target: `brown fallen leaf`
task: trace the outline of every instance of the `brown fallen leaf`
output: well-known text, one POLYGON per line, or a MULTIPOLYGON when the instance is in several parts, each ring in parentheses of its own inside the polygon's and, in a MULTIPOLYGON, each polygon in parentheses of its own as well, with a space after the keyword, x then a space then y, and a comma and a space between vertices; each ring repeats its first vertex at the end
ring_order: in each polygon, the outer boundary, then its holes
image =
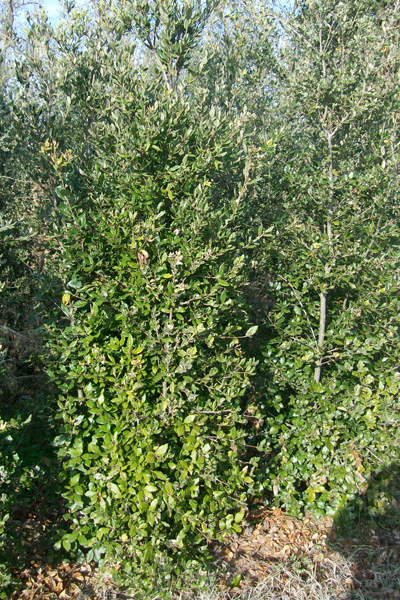
POLYGON ((56 570, 52 570, 47 572, 47 576, 54 577, 56 577, 58 575, 58 571, 56 570))
POLYGON ((76 584, 72 583, 69 587, 68 589, 68 593, 73 596, 75 596, 79 594, 81 594, 81 590, 76 584))

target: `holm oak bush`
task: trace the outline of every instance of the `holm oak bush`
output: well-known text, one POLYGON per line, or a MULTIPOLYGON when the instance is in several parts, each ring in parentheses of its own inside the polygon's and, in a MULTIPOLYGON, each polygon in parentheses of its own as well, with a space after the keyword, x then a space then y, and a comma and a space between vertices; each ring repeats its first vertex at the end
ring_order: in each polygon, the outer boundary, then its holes
POLYGON ((63 462, 65 489, 71 527, 62 538, 64 549, 85 551, 88 560, 124 560, 126 569, 143 566, 147 573, 165 555, 202 556, 211 540, 239 531, 252 483, 253 458, 249 460, 245 449, 252 427, 244 413, 249 408, 246 394, 257 363, 245 355, 241 343, 258 329, 249 318, 243 294, 248 256, 262 233, 244 233, 242 211, 248 188, 249 166, 241 116, 233 121, 218 108, 205 108, 200 97, 187 100, 181 91, 168 89, 159 84, 128 99, 117 96, 107 124, 98 124, 97 153, 86 172, 90 197, 80 200, 66 184, 57 188, 63 233, 58 239, 57 273, 65 288, 59 317, 52 335, 53 362, 49 373, 61 392, 59 403, 64 432, 56 439, 63 462), (227 183, 220 182, 222 164, 227 183))

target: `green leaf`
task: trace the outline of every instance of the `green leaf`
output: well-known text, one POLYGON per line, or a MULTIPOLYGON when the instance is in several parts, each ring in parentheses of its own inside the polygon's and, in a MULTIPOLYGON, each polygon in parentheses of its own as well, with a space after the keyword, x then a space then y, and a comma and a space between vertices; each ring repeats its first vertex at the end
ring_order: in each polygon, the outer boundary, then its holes
POLYGON ((68 202, 69 201, 71 196, 69 191, 61 186, 56 186, 55 191, 58 197, 62 200, 66 202, 68 202))
POLYGON ((67 552, 69 552, 71 548, 71 544, 69 540, 65 537, 62 540, 62 544, 64 548, 67 552))
POLYGON ((77 474, 73 476, 70 480, 70 486, 72 487, 76 485, 79 481, 80 477, 80 475, 78 472, 77 474))
POLYGON ((192 415, 188 415, 184 420, 184 423, 189 424, 194 422, 196 418, 196 415, 194 414, 190 414, 192 415))
POLYGON ((251 337, 256 333, 258 329, 258 325, 256 325, 251 327, 246 331, 245 337, 251 337))
POLYGON ((163 456, 164 456, 168 449, 168 444, 164 444, 164 445, 158 447, 155 451, 156 456, 160 457, 163 456))
POLYGON ((243 519, 245 514, 245 511, 243 510, 235 514, 234 519, 236 523, 240 523, 243 519))
POLYGON ((155 486, 151 484, 149 484, 145 486, 145 490, 151 493, 157 492, 158 490, 159 489, 155 486))
POLYGON ((64 305, 68 305, 70 301, 71 295, 69 292, 65 292, 62 297, 62 302, 64 305))
POLYGON ((239 572, 232 580, 231 586, 233 587, 233 588, 238 586, 241 581, 242 577, 242 576, 239 572))
POLYGON ((121 493, 120 489, 117 484, 111 482, 107 485, 109 485, 109 488, 113 495, 114 496, 117 498, 121 497, 121 493))

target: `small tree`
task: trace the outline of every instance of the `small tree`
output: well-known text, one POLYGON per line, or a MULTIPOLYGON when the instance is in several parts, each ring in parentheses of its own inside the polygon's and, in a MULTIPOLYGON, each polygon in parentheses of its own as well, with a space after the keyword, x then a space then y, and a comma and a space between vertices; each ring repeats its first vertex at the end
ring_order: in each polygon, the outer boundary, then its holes
POLYGON ((398 213, 398 106, 397 83, 399 59, 396 7, 388 6, 378 19, 373 3, 365 1, 336 3, 329 0, 301 4, 286 19, 281 11, 275 16, 283 33, 278 118, 266 148, 265 213, 275 221, 276 239, 267 249, 266 270, 270 284, 269 340, 265 353, 271 377, 270 393, 275 396, 277 415, 271 418, 272 431, 280 434, 278 461, 269 473, 276 498, 292 508, 307 505, 317 510, 335 510, 350 496, 363 488, 368 471, 368 452, 385 455, 396 421, 398 346, 398 268, 399 260, 398 213))

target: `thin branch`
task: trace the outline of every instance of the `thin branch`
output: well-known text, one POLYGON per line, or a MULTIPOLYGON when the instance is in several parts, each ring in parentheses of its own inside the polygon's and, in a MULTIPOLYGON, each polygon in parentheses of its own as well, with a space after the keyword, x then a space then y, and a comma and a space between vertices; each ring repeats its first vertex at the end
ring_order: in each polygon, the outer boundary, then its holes
POLYGON ((31 180, 26 180, 10 177, 11 176, 0 175, 0 178, 7 179, 17 182, 24 183, 34 184, 37 183, 31 180))

